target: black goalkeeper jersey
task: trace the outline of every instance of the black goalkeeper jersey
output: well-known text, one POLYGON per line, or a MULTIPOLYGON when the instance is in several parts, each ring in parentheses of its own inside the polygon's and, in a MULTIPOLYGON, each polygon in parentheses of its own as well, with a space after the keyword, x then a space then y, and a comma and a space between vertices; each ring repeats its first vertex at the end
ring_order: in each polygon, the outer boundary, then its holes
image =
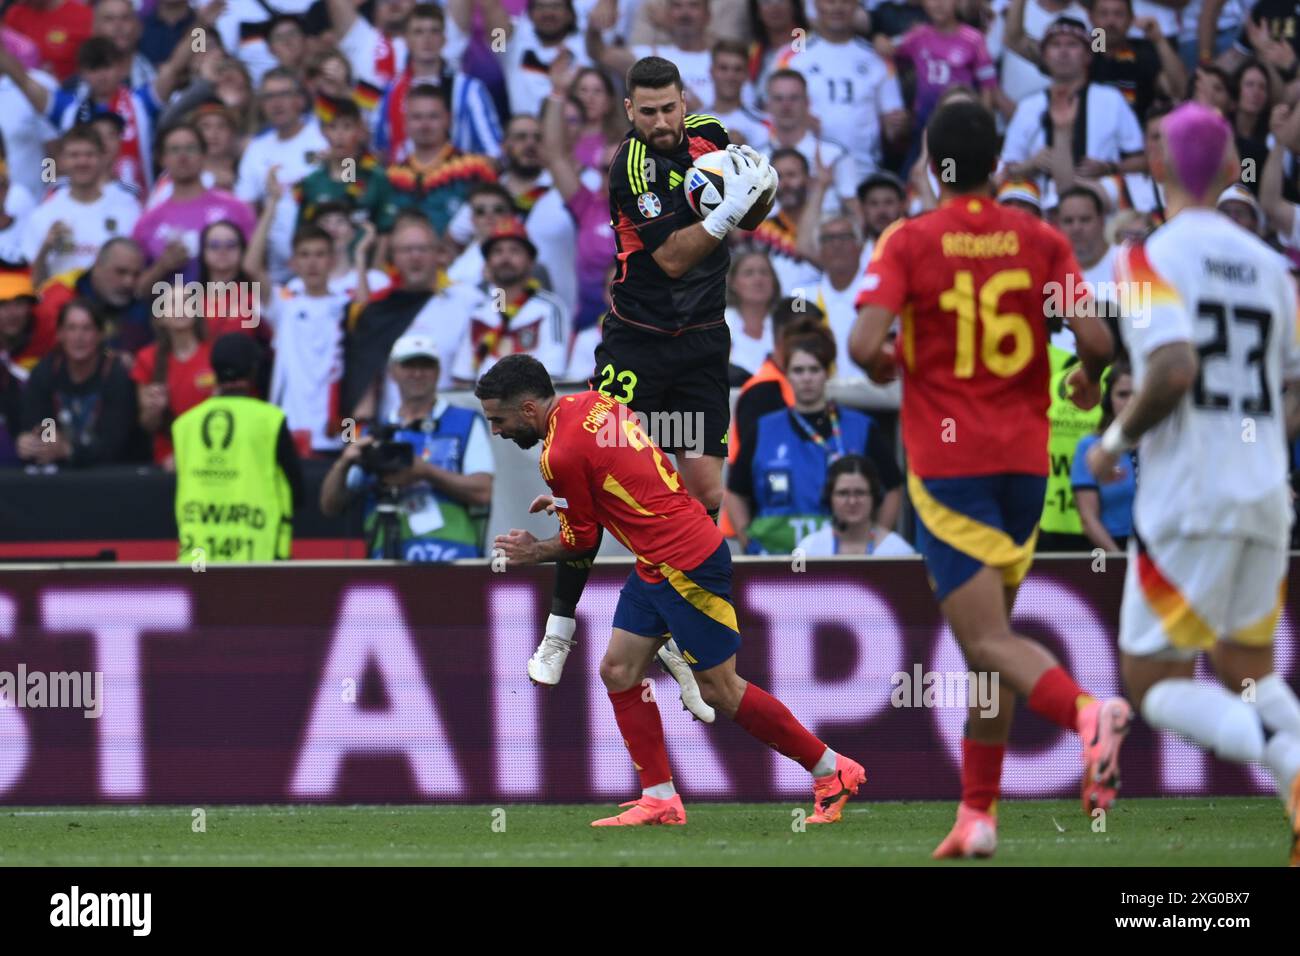
POLYGON ((724 323, 726 280, 730 260, 727 242, 721 243, 710 255, 677 280, 666 275, 651 254, 674 232, 699 221, 686 203, 681 184, 694 159, 729 145, 728 134, 719 120, 708 115, 690 114, 685 119, 685 137, 675 150, 660 154, 630 130, 613 161, 609 176, 611 226, 615 231, 619 266, 612 286, 613 316, 632 327, 668 335, 724 323))

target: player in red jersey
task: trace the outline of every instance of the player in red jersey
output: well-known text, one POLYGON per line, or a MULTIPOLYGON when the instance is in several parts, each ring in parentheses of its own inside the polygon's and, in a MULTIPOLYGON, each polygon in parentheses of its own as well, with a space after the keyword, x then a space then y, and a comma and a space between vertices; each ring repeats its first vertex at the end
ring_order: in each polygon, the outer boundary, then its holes
POLYGON ((813 775, 815 808, 808 822, 831 823, 839 820, 844 805, 866 779, 861 765, 834 752, 804 727, 780 701, 736 675, 735 654, 740 642, 735 610, 730 600, 731 558, 725 540, 701 503, 686 492, 676 469, 642 429, 635 413, 622 403, 593 390, 559 398, 543 365, 525 354, 505 357, 478 381, 476 392, 493 432, 527 449, 544 440, 539 466, 552 494, 537 497, 529 511, 547 510, 559 518, 560 533, 543 541, 519 529, 497 537, 494 546, 516 563, 552 562, 591 549, 602 526, 616 536, 637 559, 621 592, 614 616, 612 636, 600 669, 621 732, 640 776, 643 794, 619 815, 596 821, 593 825, 685 824, 686 813, 673 784, 657 705, 640 686, 646 670, 670 631, 692 668, 705 700, 759 740, 801 764, 813 775))
POLYGON ((996 845, 995 809, 1003 756, 1017 694, 1026 698, 1030 709, 1083 738, 1085 767, 1083 798, 1085 810, 1111 806, 1118 788, 1118 750, 1132 715, 1123 699, 1100 701, 1083 691, 1043 646, 1012 631, 1009 619, 1016 590, 1031 565, 1048 469, 1048 315, 1065 318, 1075 333, 1081 364, 1072 384, 1094 395, 1112 346, 1109 330, 1083 306, 1082 274, 1065 236, 1035 218, 993 202, 988 182, 996 164, 996 130, 992 114, 978 103, 954 102, 936 111, 926 130, 930 160, 941 185, 941 205, 936 210, 890 226, 877 241, 858 300, 859 316, 850 340, 851 356, 880 380, 902 371, 902 428, 909 466, 908 489, 918 520, 918 543, 941 609, 972 668, 999 676, 998 713, 985 719, 972 707, 963 740, 962 797, 955 827, 934 856, 990 856, 996 845), (885 342, 896 315, 902 318, 898 343, 885 342))

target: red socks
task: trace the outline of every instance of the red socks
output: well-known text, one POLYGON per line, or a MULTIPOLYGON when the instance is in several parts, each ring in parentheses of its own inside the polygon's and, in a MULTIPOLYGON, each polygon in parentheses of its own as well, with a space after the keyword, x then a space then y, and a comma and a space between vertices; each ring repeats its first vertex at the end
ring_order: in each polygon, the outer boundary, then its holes
POLYGON ((794 716, 786 706, 753 683, 749 683, 734 717, 735 722, 752 736, 798 763, 811 773, 826 749, 826 745, 806 729, 794 716))
POLYGON ((1077 731, 1077 714, 1081 706, 1080 697, 1086 704, 1094 699, 1082 689, 1062 667, 1056 666, 1044 672, 1032 689, 1027 702, 1030 709, 1036 713, 1063 728, 1072 731, 1077 731))
POLYGON ((659 710, 652 696, 645 694, 646 688, 639 684, 625 691, 609 693, 616 721, 640 778, 642 790, 672 780, 659 710))
POLYGON ((1000 778, 1005 748, 1005 744, 992 744, 962 739, 962 803, 980 811, 994 813, 1000 790, 1000 778))

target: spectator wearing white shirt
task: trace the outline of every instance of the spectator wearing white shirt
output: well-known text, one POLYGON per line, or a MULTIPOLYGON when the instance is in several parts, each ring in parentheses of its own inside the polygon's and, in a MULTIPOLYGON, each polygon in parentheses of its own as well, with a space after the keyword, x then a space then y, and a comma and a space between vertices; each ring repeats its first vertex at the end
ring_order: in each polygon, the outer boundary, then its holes
POLYGON ((859 180, 854 159, 843 144, 821 137, 814 132, 812 116, 809 109, 808 85, 804 75, 792 70, 782 69, 772 73, 767 84, 767 106, 771 121, 771 133, 767 153, 773 159, 779 150, 788 148, 798 151, 805 160, 810 173, 822 166, 830 167, 833 172, 833 188, 826 191, 823 208, 828 213, 838 212, 841 206, 847 207, 855 218, 861 214, 855 192, 859 180))
POLYGON ((278 14, 305 14, 315 0, 225 0, 214 24, 223 48, 239 59, 246 68, 253 83, 259 85, 267 72, 276 66, 276 59, 266 40, 269 24, 278 14))
POLYGON ((506 354, 528 353, 542 363, 553 378, 560 379, 566 370, 571 334, 571 316, 561 300, 541 287, 531 274, 536 261, 536 250, 520 222, 511 219, 497 227, 481 245, 487 279, 485 288, 488 298, 471 316, 468 334, 462 343, 452 369, 453 379, 465 386, 471 385, 506 354))
POLYGON ((7 163, 0 159, 0 268, 26 265, 28 261, 23 248, 23 240, 27 219, 36 206, 36 201, 23 186, 13 181, 7 163))
POLYGON ((1075 177, 1092 179, 1146 169, 1143 135, 1136 117, 1117 88, 1088 82, 1088 69, 1092 54, 1089 34, 1083 22, 1062 16, 1050 26, 1042 46, 1042 61, 1052 81, 1048 90, 1026 97, 1017 107, 1006 132, 1001 159, 1003 179, 1034 179, 1039 183, 1045 210, 1054 208, 1058 191, 1070 187, 1075 177))
POLYGON ((756 373, 773 349, 771 313, 782 293, 775 272, 766 252, 751 251, 733 255, 727 283, 727 305, 725 316, 731 335, 731 347, 729 363, 729 378, 731 387, 740 387, 756 373))
POLYGON ((374 23, 362 16, 354 0, 328 0, 330 19, 339 48, 347 59, 355 78, 382 89, 405 69, 407 53, 402 28, 415 0, 377 0, 373 7, 374 23))
MULTIPOLYGON (((1057 211, 1057 226, 1069 240, 1086 281, 1098 303, 1098 315, 1118 317, 1111 294, 1114 289, 1114 260, 1119 248, 1108 243, 1105 236, 1106 214, 1104 202, 1098 191, 1086 186, 1079 185, 1063 192, 1057 211), (1109 300, 1110 306, 1103 305, 1103 300, 1109 300)), ((1074 354, 1075 350, 1074 334, 1066 325, 1052 333, 1050 340, 1052 345, 1074 354)))
POLYGON ((140 214, 140 204, 125 193, 108 191, 101 183, 104 146, 97 133, 87 125, 75 127, 63 135, 59 148, 59 169, 68 173, 68 189, 53 192, 30 214, 24 235, 23 249, 33 268, 33 282, 38 286, 50 276, 91 266, 103 244, 114 237, 129 236, 140 214))
POLYGON ((795 149, 781 148, 772 155, 771 164, 779 177, 777 197, 778 207, 749 237, 752 245, 768 254, 784 294, 806 300, 814 287, 820 280, 820 270, 800 250, 800 228, 809 204, 809 169, 807 160, 795 149))
POLYGON ((572 66, 584 66, 590 63, 584 41, 577 29, 577 19, 572 0, 528 0, 526 16, 510 17, 499 0, 475 0, 475 8, 482 13, 488 37, 505 37, 505 60, 503 65, 511 114, 539 115, 544 98, 550 94, 552 87, 550 72, 557 60, 566 59, 572 66))
POLYGON ((1089 26, 1088 11, 1074 0, 1012 0, 989 30, 988 44, 991 52, 1005 46, 1001 60, 1001 71, 999 108, 1005 118, 1009 118, 1018 104, 1028 96, 1046 89, 1051 81, 1038 66, 1037 49, 1044 41, 1048 27, 1059 17, 1069 17, 1089 26), (1012 8, 1018 4, 1024 9, 1019 18, 1020 31, 1016 32, 1012 8))
POLYGON ((621 76, 638 60, 650 56, 658 56, 672 61, 678 68, 685 91, 687 112, 700 112, 715 100, 711 70, 711 35, 709 31, 710 13, 708 0, 667 0, 667 28, 670 42, 666 44, 635 44, 629 47, 607 45, 602 34, 605 18, 594 15, 589 19, 586 37, 587 52, 592 61, 621 76))
POLYGON ((848 146, 855 183, 881 165, 884 143, 898 143, 909 131, 909 118, 896 75, 867 40, 855 34, 854 16, 861 8, 852 0, 816 0, 816 33, 792 45, 777 58, 777 67, 796 71, 806 79, 811 112, 820 122, 820 135, 848 146))
POLYGON ((905 185, 894 175, 885 171, 879 171, 863 181, 858 187, 857 195, 862 212, 863 247, 861 257, 861 266, 864 271, 879 237, 889 225, 905 216, 907 209, 907 194, 905 185))
POLYGON ((811 31, 809 13, 803 0, 748 0, 749 22, 749 36, 757 47, 757 62, 754 76, 757 86, 756 95, 765 91, 767 78, 776 67, 778 56, 787 49, 792 37, 799 35, 806 37, 811 31))
MULTIPOLYGON (((529 236, 538 250, 538 266, 549 278, 551 291, 558 295, 574 315, 578 309, 578 288, 576 268, 577 229, 575 223, 544 164, 541 151, 542 135, 540 119, 532 116, 515 116, 507 126, 499 182, 506 189, 515 211, 524 222, 529 236)), ((465 245, 466 264, 474 263, 475 272, 467 278, 476 286, 481 280, 481 254, 477 245, 487 233, 474 217, 470 203, 466 201, 448 227, 448 234, 458 244, 465 245)), ((584 180, 595 173, 583 173, 584 180)))
POLYGON ((329 147, 315 117, 306 115, 307 104, 303 88, 296 75, 278 67, 267 72, 262 82, 259 98, 264 116, 271 128, 251 140, 240 161, 235 193, 238 198, 252 205, 267 202, 266 190, 267 174, 272 168, 276 169, 278 182, 282 186, 269 239, 269 271, 274 281, 286 281, 289 275, 288 263, 297 215, 297 205, 291 189, 316 168, 329 147))
MULTIPOLYGON (((293 235, 292 276, 301 279, 301 286, 291 287, 265 281, 265 253, 273 215, 271 207, 281 186, 272 171, 267 177, 268 205, 261 216, 244 258, 244 270, 260 286, 263 306, 262 317, 272 328, 275 360, 272 370, 269 399, 284 410, 289 428, 296 440, 320 453, 339 450, 344 412, 340 404, 344 356, 344 334, 351 309, 362 310, 369 299, 364 267, 359 267, 356 286, 351 296, 330 291, 329 277, 334 261, 334 243, 330 235, 317 226, 306 224, 293 235)), ((356 248, 355 258, 358 265, 365 262, 373 231, 356 248)))
MULTIPOLYGON (((30 101, 12 77, 0 74, 0 134, 12 181, 20 185, 36 200, 41 196, 47 184, 42 181, 43 161, 46 154, 45 143, 58 135, 51 123, 30 101)), ((28 79, 52 92, 57 85, 53 77, 44 72, 34 70, 27 73, 28 79)))
POLYGON ((507 223, 515 218, 513 201, 508 191, 498 183, 480 183, 470 188, 465 204, 470 210, 472 229, 471 239, 447 270, 447 276, 453 282, 478 286, 484 279, 485 260, 482 247, 486 241, 500 225, 507 223))
MULTIPOLYGON (((326 200, 316 205, 310 220, 311 224, 319 227, 330 236, 334 244, 334 260, 329 276, 328 285, 330 292, 353 296, 358 284, 358 267, 352 254, 354 244, 364 236, 364 230, 373 224, 365 223, 359 230, 353 219, 356 211, 354 204, 346 200, 326 200)), ((367 286, 370 296, 377 295, 391 286, 392 282, 387 273, 377 269, 366 268, 367 286)), ((290 279, 288 286, 296 291, 301 287, 301 278, 290 279)))
POLYGON ((109 38, 93 35, 77 49, 78 74, 74 81, 52 91, 30 74, 18 60, 6 52, 0 51, 0 71, 10 76, 32 106, 46 116, 56 129, 67 130, 106 112, 117 113, 125 121, 117 175, 133 184, 142 196, 147 191, 153 173, 152 140, 162 106, 177 87, 190 56, 189 47, 182 43, 164 64, 153 81, 143 86, 133 88, 126 84, 131 62, 109 38))
POLYGON ((804 557, 827 557, 837 555, 856 555, 878 557, 895 557, 911 555, 916 552, 902 537, 875 521, 884 497, 883 486, 875 467, 866 457, 851 454, 841 457, 828 467, 822 505, 830 514, 830 522, 798 541, 797 550, 804 557))
POLYGON ((857 315, 856 299, 865 273, 860 267, 862 245, 860 233, 854 221, 846 215, 836 215, 808 225, 808 230, 817 237, 817 263, 823 274, 810 297, 825 316, 836 342, 838 362, 834 372, 836 378, 861 377, 849 357, 848 343, 857 315))
POLYGON ((745 104, 754 100, 752 85, 748 81, 748 51, 745 44, 730 40, 718 40, 712 48, 711 70, 714 92, 713 102, 705 108, 705 112, 722 122, 733 142, 747 144, 761 152, 767 149, 769 134, 764 117, 748 108, 745 104))

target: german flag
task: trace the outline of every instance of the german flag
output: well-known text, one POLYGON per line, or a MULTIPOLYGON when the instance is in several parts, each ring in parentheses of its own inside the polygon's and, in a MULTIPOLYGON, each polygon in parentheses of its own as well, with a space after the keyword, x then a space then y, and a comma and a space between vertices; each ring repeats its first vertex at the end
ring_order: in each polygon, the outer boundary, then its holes
POLYGON ((358 81, 353 92, 353 98, 359 108, 364 111, 373 111, 378 107, 382 97, 382 90, 378 87, 363 81, 358 81))
POLYGON ((334 98, 321 94, 317 94, 314 103, 314 112, 318 120, 322 125, 330 123, 334 118, 337 112, 337 105, 338 101, 334 98))

